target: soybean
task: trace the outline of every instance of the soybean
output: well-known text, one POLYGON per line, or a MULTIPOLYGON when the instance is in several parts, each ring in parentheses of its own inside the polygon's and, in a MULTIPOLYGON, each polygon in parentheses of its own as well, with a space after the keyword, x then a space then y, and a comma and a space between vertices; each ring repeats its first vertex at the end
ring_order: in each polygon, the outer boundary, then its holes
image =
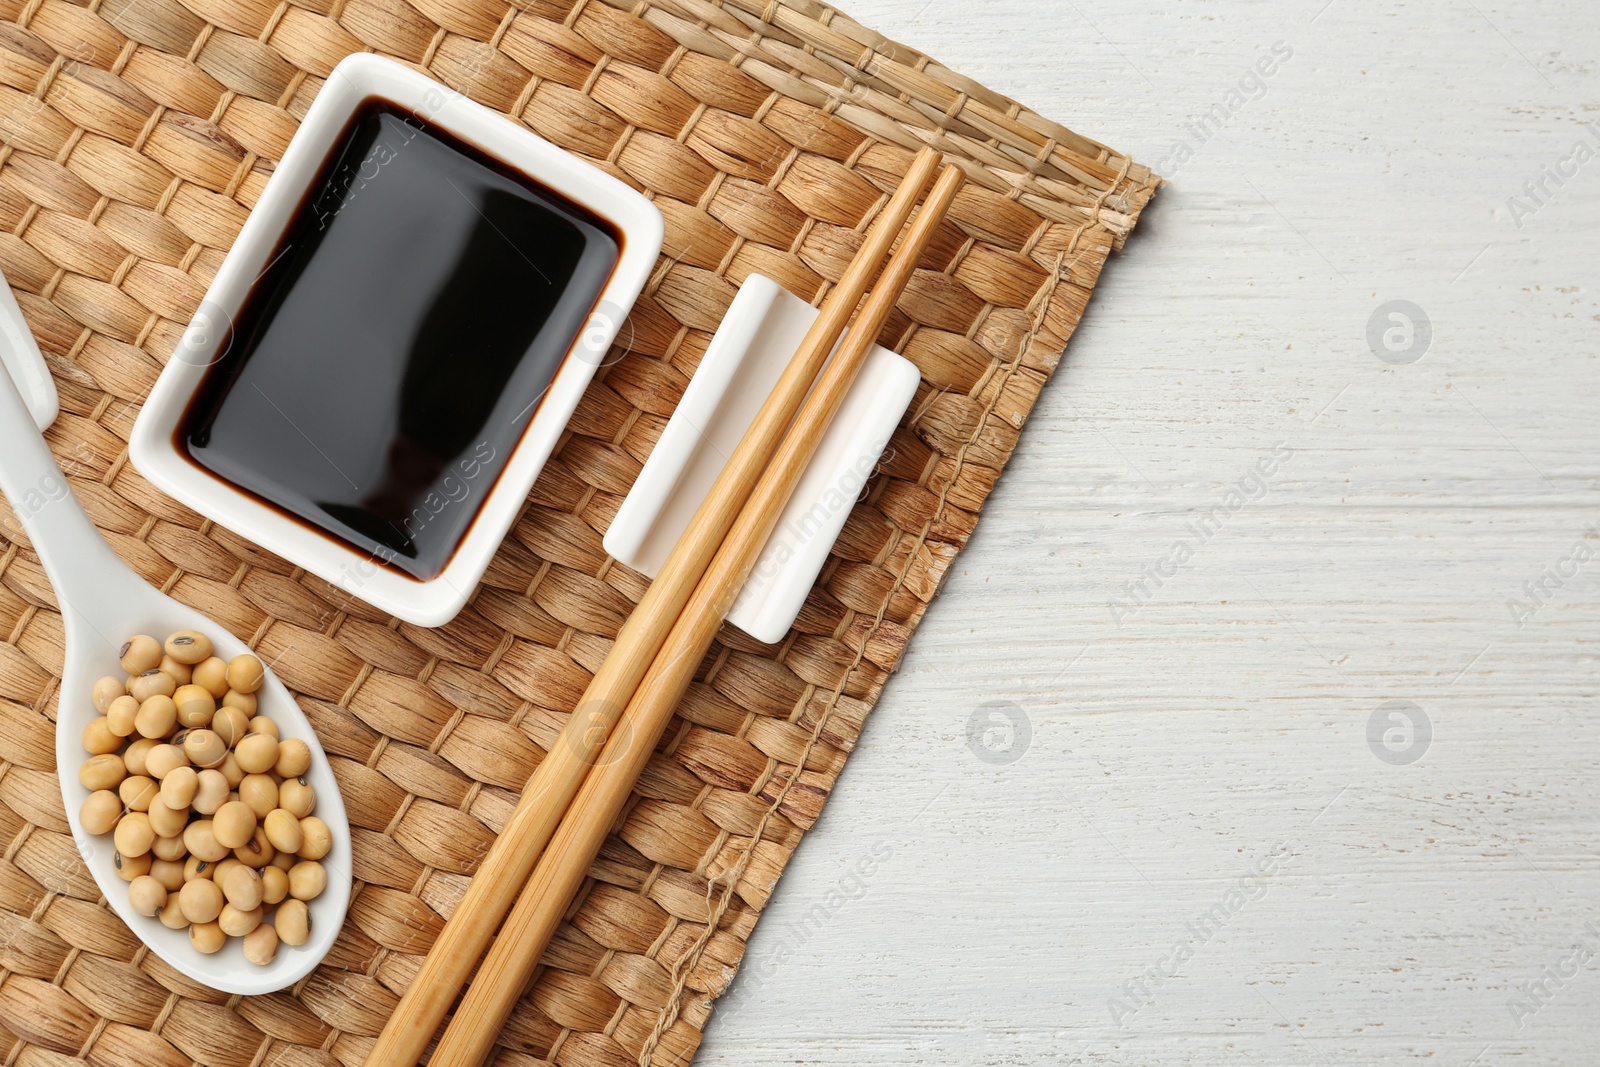
POLYGON ((122 758, 112 752, 93 756, 80 766, 79 777, 80 783, 86 788, 92 791, 115 788, 127 776, 122 758))
POLYGON ((235 754, 230 751, 225 756, 219 768, 222 772, 232 788, 237 788, 245 773, 239 766, 235 754))
POLYGON ((184 686, 190 683, 192 674, 192 667, 173 659, 169 656, 164 656, 158 665, 158 669, 171 676, 178 687, 184 686))
POLYGON ((213 832, 218 843, 229 849, 239 848, 249 841, 257 825, 256 815, 247 805, 240 801, 230 801, 222 806, 215 815, 213 821, 213 832))
POLYGON ((202 687, 216 700, 220 700, 230 688, 226 676, 227 662, 213 655, 195 666, 191 674, 191 683, 202 687))
POLYGON ((226 942, 227 937, 215 921, 191 925, 189 933, 191 945, 198 951, 205 954, 212 954, 221 949, 226 942))
POLYGON ((206 636, 194 630, 181 630, 170 635, 164 645, 165 653, 181 663, 189 665, 196 664, 210 657, 212 653, 212 641, 206 636))
POLYGON ((154 694, 142 700, 135 716, 135 728, 141 737, 156 739, 165 738, 172 732, 177 722, 177 710, 170 694, 154 694))
POLYGON ((278 758, 273 770, 282 778, 299 778, 309 770, 311 756, 308 744, 303 739, 293 738, 281 742, 278 746, 278 758))
POLYGON ((148 753, 160 744, 155 739, 139 738, 131 743, 123 752, 123 756, 128 774, 145 775, 149 773, 146 764, 146 760, 148 753))
POLYGON ((281 764, 280 749, 291 743, 286 741, 282 747, 277 739, 267 734, 251 732, 235 745, 235 754, 242 770, 251 775, 261 774, 274 769, 275 764, 281 764))
POLYGON ((138 675, 157 666, 163 654, 162 645, 152 637, 140 634, 132 638, 123 645, 120 651, 119 665, 131 675, 138 675))
POLYGON ((169 772, 179 767, 188 765, 189 760, 183 749, 175 745, 162 743, 150 748, 144 758, 146 773, 153 778, 162 779, 169 772))
POLYGON ((105 711, 106 722, 112 732, 120 738, 126 738, 136 733, 136 718, 140 703, 131 696, 124 694, 112 700, 105 711))
POLYGON ((96 681, 91 692, 92 703, 96 710, 105 713, 113 700, 126 694, 126 689, 122 681, 114 676, 105 676, 96 681))
POLYGON ((300 853, 304 842, 304 833, 299 819, 287 810, 279 808, 268 813, 263 822, 263 828, 267 838, 278 852, 300 853))
POLYGON ((243 710, 225 703, 223 707, 219 708, 212 718, 211 728, 222 740, 230 750, 249 734, 249 718, 243 710))
POLYGON ((148 853, 156 835, 153 829, 148 815, 140 812, 131 812, 119 821, 113 833, 113 839, 117 852, 126 858, 144 856, 148 853))
POLYGON ((327 883, 326 871, 321 863, 313 861, 303 861, 298 863, 288 872, 289 890, 291 895, 297 899, 307 901, 314 899, 325 890, 327 883))
POLYGON ((193 809, 203 815, 213 815, 227 801, 230 788, 227 779, 220 771, 213 769, 204 769, 197 773, 197 787, 192 803, 193 809))
POLYGON ((213 820, 198 820, 189 824, 183 833, 183 840, 191 855, 212 863, 219 861, 226 857, 230 850, 218 842, 213 831, 213 820))
POLYGON ((231 871, 242 866, 237 859, 230 856, 215 864, 211 869, 210 877, 219 887, 223 886, 225 880, 231 871))
POLYGON ((185 883, 180 893, 184 915, 193 923, 199 924, 211 922, 219 915, 224 903, 223 891, 213 882, 207 879, 195 879, 185 883))
POLYGON ((129 902, 136 913, 146 916, 154 916, 167 905, 168 888, 152 875, 143 875, 134 879, 129 885, 129 902))
POLYGON ((127 687, 128 693, 141 702, 152 696, 161 695, 171 697, 176 690, 176 681, 172 676, 156 668, 152 668, 133 676, 127 687))
POLYGON ((315 793, 313 788, 305 783, 304 779, 290 779, 280 783, 278 807, 288 810, 297 817, 303 818, 311 814, 315 807, 315 793))
POLYGON ((80 822, 86 832, 96 835, 111 832, 122 813, 122 802, 116 794, 102 789, 91 793, 80 808, 80 822))
POLYGON ((173 699, 176 709, 178 722, 184 727, 191 728, 205 727, 211 722, 216 706, 215 698, 202 686, 194 684, 187 684, 180 687, 174 694, 173 699))
POLYGON ((152 862, 149 876, 155 878, 169 893, 179 891, 184 883, 184 864, 177 861, 154 858, 152 862))
POLYGON ((248 774, 240 781, 238 789, 238 799, 251 808, 258 818, 263 819, 272 811, 278 808, 279 786, 268 774, 248 774))
POLYGON ((295 947, 302 945, 308 940, 310 932, 310 918, 308 906, 300 899, 291 899, 283 902, 275 911, 274 926, 278 936, 282 943, 295 947))
POLYGON ((162 803, 172 808, 187 810, 191 805, 197 793, 199 782, 199 775, 192 767, 184 766, 170 771, 162 781, 160 791, 162 803))
POLYGON ((152 843, 151 854, 154 859, 178 862, 185 860, 188 856, 188 850, 181 835, 173 837, 159 837, 152 843))
POLYGON ((227 756, 226 743, 215 730, 202 728, 189 730, 183 742, 183 751, 187 759, 197 767, 206 768, 215 768, 220 766, 227 756))
POLYGON ((256 868, 262 868, 273 862, 278 854, 276 849, 266 837, 264 829, 258 826, 253 832, 250 840, 244 845, 234 850, 235 857, 249 866, 256 868))
POLYGON ((236 907, 247 910, 260 906, 265 896, 265 886, 262 876, 255 870, 243 864, 237 864, 219 876, 218 881, 228 901, 236 907))
POLYGON ((116 752, 122 745, 122 738, 113 731, 106 716, 100 716, 90 721, 85 727, 81 737, 84 748, 93 755, 102 755, 116 752))
POLYGON ((223 906, 218 918, 218 922, 223 932, 231 936, 246 936, 260 925, 263 913, 261 908, 241 909, 229 903, 223 906))
POLYGON ((190 925, 182 913, 179 894, 175 892, 169 892, 166 904, 157 915, 158 920, 166 927, 173 930, 180 930, 190 925))
POLYGON ((147 776, 129 776, 118 785, 118 794, 124 806, 130 811, 147 812, 151 804, 159 795, 159 785, 147 776))
POLYGON ((229 686, 234 690, 242 694, 253 694, 264 682, 265 668, 256 656, 249 654, 241 654, 228 662, 226 676, 229 686))
POLYGON ((175 838, 182 834, 188 823, 189 809, 169 807, 158 798, 151 805, 146 817, 152 830, 158 838, 175 838))
POLYGON ((266 905, 276 905, 283 901, 288 894, 288 883, 286 871, 274 865, 269 865, 261 869, 260 874, 263 890, 262 902, 266 905))
POLYGON ((244 936, 242 950, 247 961, 258 966, 265 966, 271 963, 276 953, 279 937, 274 926, 258 921, 258 925, 244 936))
POLYGON ((113 865, 120 878, 126 882, 131 882, 136 878, 149 873, 153 862, 151 855, 147 853, 143 855, 125 857, 119 852, 113 852, 113 865))

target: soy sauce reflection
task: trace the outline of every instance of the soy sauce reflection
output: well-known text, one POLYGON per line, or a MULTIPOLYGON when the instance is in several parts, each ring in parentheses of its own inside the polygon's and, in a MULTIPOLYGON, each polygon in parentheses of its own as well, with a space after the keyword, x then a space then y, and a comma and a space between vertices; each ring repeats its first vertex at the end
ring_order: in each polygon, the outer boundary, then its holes
POLYGON ((610 224, 449 135, 377 101, 360 109, 284 238, 279 258, 258 282, 239 317, 234 345, 207 377, 179 435, 195 462, 287 511, 426 580, 443 570, 565 356, 617 261, 620 243, 610 224))
MULTIPOLYGON (((499 453, 483 435, 496 405, 531 352, 538 326, 553 315, 562 295, 549 281, 521 278, 519 256, 537 272, 538 266, 521 255, 492 220, 514 214, 517 200, 500 190, 490 190, 479 207, 480 216, 457 261, 423 319, 409 353, 399 396, 397 430, 389 445, 380 483, 354 508, 335 500, 321 506, 405 556, 414 556, 419 535, 445 505, 465 500, 484 463, 492 463, 499 453), (520 298, 523 312, 515 317, 499 317, 483 309, 513 305, 520 298), (471 374, 463 374, 463 357, 470 352, 478 354, 471 374), (458 461, 460 478, 450 469, 458 461)), ((550 227, 542 252, 547 264, 577 263, 585 245, 577 227, 550 227)), ((541 390, 553 376, 556 366, 531 368, 541 390)))

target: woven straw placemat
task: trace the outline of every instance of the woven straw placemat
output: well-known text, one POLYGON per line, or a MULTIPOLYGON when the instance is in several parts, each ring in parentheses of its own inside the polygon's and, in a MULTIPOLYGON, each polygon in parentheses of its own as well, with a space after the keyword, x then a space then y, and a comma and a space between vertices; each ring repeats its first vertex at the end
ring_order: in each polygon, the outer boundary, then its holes
POLYGON ((918 363, 924 382, 790 636, 769 647, 726 627, 509 1027, 497 1063, 575 1067, 687 1062, 791 851, 812 824, 886 679, 965 539, 1082 312, 1107 254, 1123 241, 1159 181, 1145 168, 809 0, 223 0, 0 0, 0 262, 55 372, 63 411, 48 436, 79 497, 119 553, 150 581, 251 641, 298 694, 331 757, 349 808, 358 894, 329 960, 292 991, 232 998, 191 983, 146 951, 100 900, 67 832, 51 749, 63 629, 49 585, 10 512, 0 505, 0 1063, 43 1066, 79 1062, 147 1067, 358 1064, 645 583, 603 553, 600 540, 743 277, 757 271, 814 300, 836 279, 917 146, 930 142, 966 165, 970 179, 881 339, 918 363), (666 250, 609 365, 602 369, 473 601, 451 625, 429 630, 395 622, 162 496, 128 464, 126 442, 134 415, 311 100, 338 59, 358 49, 390 54, 523 123, 649 194, 666 218, 666 250))

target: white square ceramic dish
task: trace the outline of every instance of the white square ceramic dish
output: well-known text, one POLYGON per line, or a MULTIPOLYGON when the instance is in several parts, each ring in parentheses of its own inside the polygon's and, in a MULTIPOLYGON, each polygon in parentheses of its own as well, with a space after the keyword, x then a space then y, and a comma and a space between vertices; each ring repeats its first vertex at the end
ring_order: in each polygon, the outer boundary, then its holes
MULTIPOLYGON (((766 277, 752 274, 742 284, 668 423, 604 537, 605 550, 625 564, 654 579, 819 313, 816 309, 766 277)), ((730 622, 764 643, 780 642, 797 618, 858 497, 915 394, 921 374, 909 360, 875 344, 813 455, 729 614, 730 622)))
POLYGON ((157 487, 207 517, 386 612, 418 625, 439 626, 454 617, 473 591, 511 525, 650 272, 662 245, 664 224, 655 206, 623 183, 515 123, 403 65, 366 53, 343 59, 318 94, 216 276, 187 332, 159 377, 132 431, 129 454, 136 468, 157 487), (376 555, 306 525, 204 469, 181 451, 176 439, 179 424, 208 367, 222 356, 232 323, 352 115, 372 97, 397 105, 551 188, 610 222, 622 236, 618 262, 600 293, 586 328, 579 333, 463 538, 441 573, 423 582, 386 565, 376 555))

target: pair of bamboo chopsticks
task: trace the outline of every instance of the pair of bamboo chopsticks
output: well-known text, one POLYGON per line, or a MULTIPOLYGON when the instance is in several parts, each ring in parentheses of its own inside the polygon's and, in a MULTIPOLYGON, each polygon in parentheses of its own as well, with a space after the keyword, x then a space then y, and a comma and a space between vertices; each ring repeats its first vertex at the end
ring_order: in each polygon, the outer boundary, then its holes
POLYGON ((658 575, 622 629, 565 728, 530 780, 510 817, 367 1058, 367 1067, 414 1067, 490 939, 494 943, 429 1061, 432 1067, 477 1067, 488 1053, 577 891, 805 468, 962 182, 960 169, 946 165, 830 363, 833 349, 939 163, 939 153, 924 148, 873 225, 780 379, 658 575))

